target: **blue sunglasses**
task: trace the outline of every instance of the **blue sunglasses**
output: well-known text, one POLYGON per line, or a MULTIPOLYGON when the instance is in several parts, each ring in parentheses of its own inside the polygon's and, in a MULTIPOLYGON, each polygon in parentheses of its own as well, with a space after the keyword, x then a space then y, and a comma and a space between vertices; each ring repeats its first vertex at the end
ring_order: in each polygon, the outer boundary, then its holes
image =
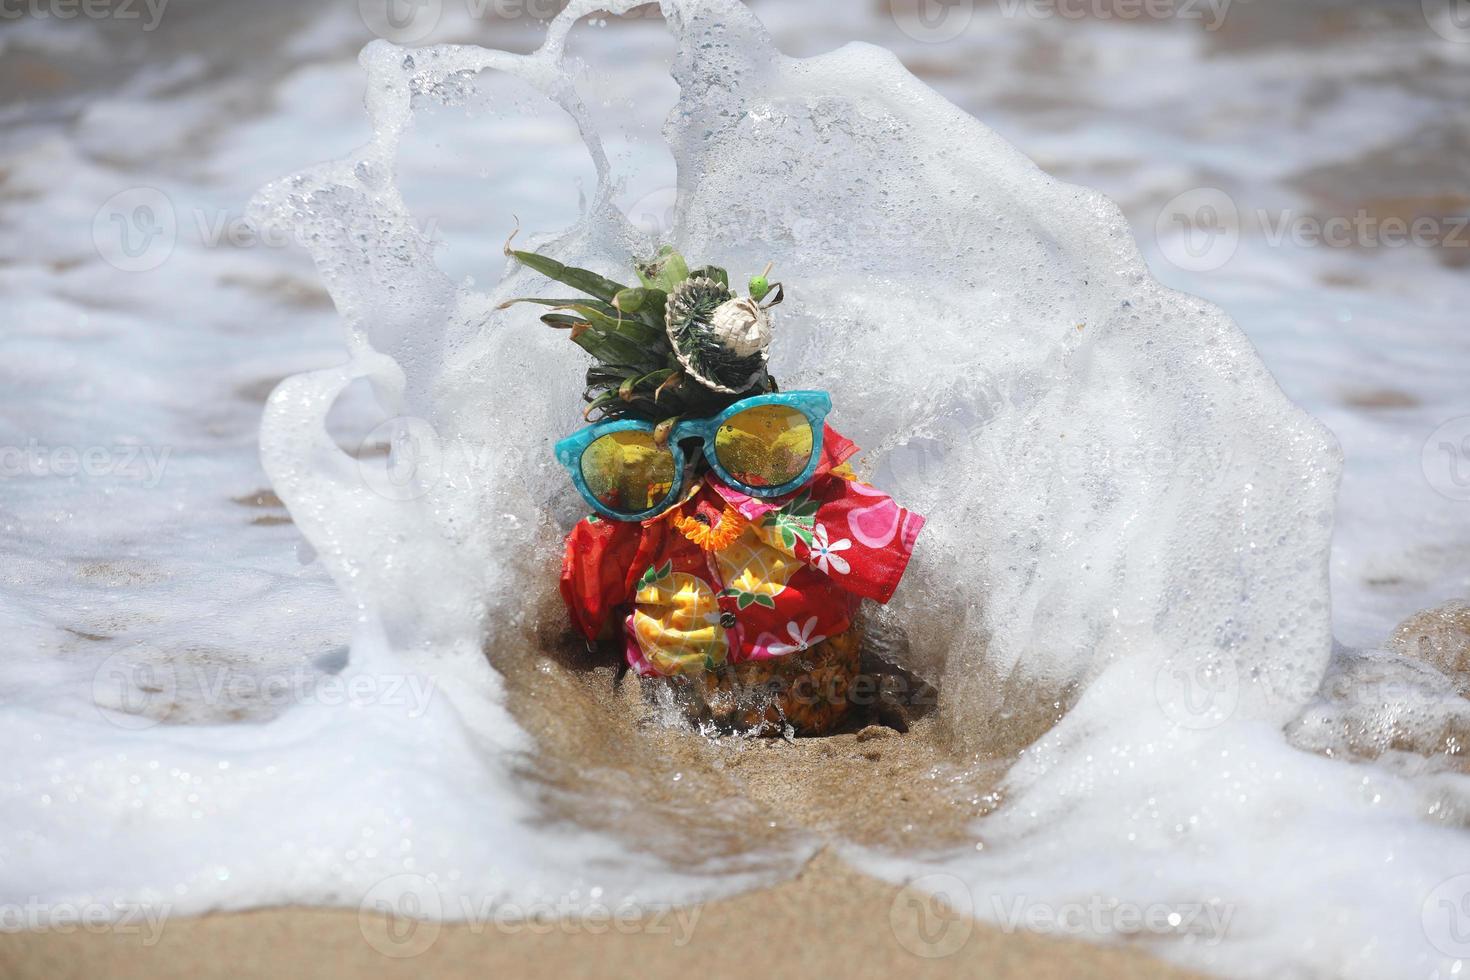
POLYGON ((798 391, 757 396, 739 401, 710 419, 684 421, 675 426, 665 446, 656 444, 653 423, 631 420, 598 423, 557 442, 555 451, 558 460, 568 471, 579 492, 597 513, 616 521, 640 521, 660 513, 683 495, 689 476, 683 442, 700 439, 708 466, 725 484, 754 497, 774 497, 791 492, 810 480, 820 462, 825 418, 831 412, 831 397, 822 391, 798 391))

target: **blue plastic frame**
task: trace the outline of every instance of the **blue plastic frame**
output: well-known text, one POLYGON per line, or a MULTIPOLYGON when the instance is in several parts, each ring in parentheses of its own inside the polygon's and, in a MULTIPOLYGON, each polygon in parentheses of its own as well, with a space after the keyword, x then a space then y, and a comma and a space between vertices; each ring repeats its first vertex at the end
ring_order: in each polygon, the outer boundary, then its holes
POLYGON ((653 507, 633 515, 609 509, 589 491, 581 466, 582 456, 587 448, 601 436, 622 431, 654 431, 655 424, 636 420, 605 422, 590 426, 558 442, 554 448, 557 459, 569 473, 578 491, 596 512, 612 520, 633 522, 647 519, 661 513, 683 494, 687 485, 687 457, 683 447, 685 441, 698 438, 701 442, 706 461, 719 478, 729 486, 754 497, 776 497, 793 491, 809 481, 821 462, 825 419, 833 407, 828 392, 811 390, 760 395, 741 400, 710 419, 682 421, 675 426, 670 436, 668 448, 674 460, 677 478, 668 495, 653 507), (802 473, 783 485, 755 487, 739 482, 721 466, 715 454, 714 435, 723 423, 740 412, 769 403, 795 408, 806 416, 813 428, 813 448, 811 457, 802 473))

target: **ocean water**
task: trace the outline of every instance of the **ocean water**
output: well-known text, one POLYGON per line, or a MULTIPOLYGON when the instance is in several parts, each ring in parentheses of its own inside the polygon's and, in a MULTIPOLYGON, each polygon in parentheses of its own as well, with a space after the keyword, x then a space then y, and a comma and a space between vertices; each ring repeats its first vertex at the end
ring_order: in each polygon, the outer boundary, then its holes
POLYGON ((1234 6, 1214 28, 1184 14, 1147 23, 1010 6, 833 5, 692 1, 555 23, 447 2, 394 27, 365 5, 262 4, 249 20, 218 3, 167 9, 156 24, 27 17, 0 33, 0 269, 10 326, 4 337, 0 730, 15 750, 1 776, 0 901, 11 907, 148 903, 176 914, 277 903, 389 901, 452 917, 468 901, 687 902, 781 879, 823 845, 1005 927, 1039 909, 1102 908, 1051 929, 1105 941, 1140 938, 1161 955, 1230 975, 1453 975, 1470 864, 1457 685, 1385 645, 1398 621, 1470 591, 1466 283, 1464 84, 1470 53, 1454 23, 1395 5, 1234 6), (875 479, 931 521, 892 615, 909 633, 908 665, 941 685, 943 726, 957 758, 1005 761, 1000 800, 961 849, 884 852, 798 833, 749 834, 749 847, 691 846, 689 824, 723 842, 741 815, 661 811, 642 820, 640 844, 576 816, 549 822, 527 775, 536 751, 501 678, 556 630, 554 554, 578 508, 546 450, 577 423, 579 366, 561 337, 497 303, 536 284, 500 254, 518 220, 523 240, 611 275, 661 237, 751 273, 772 259, 790 287, 774 367, 786 384, 829 388, 875 479), (1414 244, 1386 219, 1442 215, 1414 244), (1164 916, 1141 930, 1120 909, 1164 916))

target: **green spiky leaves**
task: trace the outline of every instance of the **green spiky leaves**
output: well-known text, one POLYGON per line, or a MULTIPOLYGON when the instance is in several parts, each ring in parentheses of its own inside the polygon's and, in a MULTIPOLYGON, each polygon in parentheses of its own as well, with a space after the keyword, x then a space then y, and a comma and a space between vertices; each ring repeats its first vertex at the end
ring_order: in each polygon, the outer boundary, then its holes
POLYGON ((629 286, 533 252, 513 250, 507 242, 506 254, 533 270, 584 295, 566 298, 519 297, 501 305, 528 303, 550 308, 540 319, 550 327, 568 330, 571 340, 595 359, 586 376, 586 416, 590 419, 636 418, 659 423, 678 417, 708 417, 732 403, 735 389, 717 380, 734 376, 742 380, 741 390, 774 390, 774 384, 764 373, 764 358, 731 358, 709 331, 716 309, 732 299, 727 271, 710 265, 690 271, 687 261, 672 246, 664 245, 652 259, 635 263, 639 285, 629 286))

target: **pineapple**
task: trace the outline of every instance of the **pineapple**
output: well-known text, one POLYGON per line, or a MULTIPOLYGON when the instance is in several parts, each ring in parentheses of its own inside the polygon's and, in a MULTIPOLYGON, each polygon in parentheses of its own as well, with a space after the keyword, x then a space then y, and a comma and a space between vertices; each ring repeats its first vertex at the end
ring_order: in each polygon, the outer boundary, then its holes
POLYGON ((780 658, 749 661, 699 675, 668 678, 668 683, 693 721, 709 720, 737 731, 763 735, 779 735, 787 724, 800 736, 832 735, 851 715, 850 689, 861 674, 862 627, 856 624, 845 632, 830 638, 804 652, 780 658))
MULTIPOLYGON (((638 419, 656 424, 663 440, 680 418, 708 418, 742 398, 778 390, 766 367, 772 328, 768 311, 785 297, 781 284, 768 282, 769 267, 749 281, 748 297, 736 296, 724 269, 710 265, 691 270, 683 256, 666 245, 650 260, 634 263, 639 285, 625 285, 531 252, 512 250, 507 242, 506 253, 546 277, 585 294, 574 298, 518 298, 501 305, 529 303, 551 308, 540 319, 549 326, 570 331, 570 339, 595 359, 586 372, 585 417, 592 420, 638 419)), ((729 664, 729 639, 721 623, 719 599, 703 580, 667 566, 647 569, 634 596, 633 637, 660 675, 643 681, 672 691, 694 720, 709 720, 745 731, 778 735, 786 724, 805 735, 828 734, 848 716, 848 689, 860 673, 861 626, 855 626, 802 652, 767 660, 729 664)), ((684 517, 675 527, 713 555, 729 594, 741 607, 754 602, 772 607, 801 563, 789 550, 795 539, 811 533, 800 516, 762 529, 726 515, 733 538, 684 517), (785 539, 786 549, 772 546, 785 539)))

